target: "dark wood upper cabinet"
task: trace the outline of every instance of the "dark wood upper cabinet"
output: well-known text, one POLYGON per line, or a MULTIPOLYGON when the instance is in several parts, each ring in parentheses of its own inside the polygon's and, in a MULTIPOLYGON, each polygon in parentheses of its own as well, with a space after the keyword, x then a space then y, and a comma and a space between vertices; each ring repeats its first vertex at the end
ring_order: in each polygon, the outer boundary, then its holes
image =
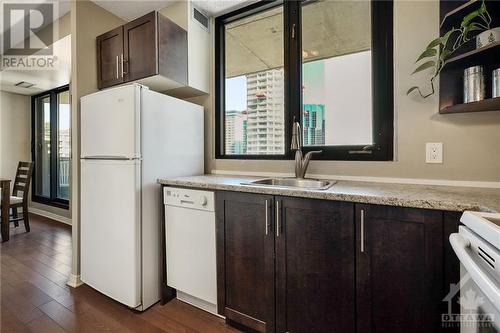
POLYGON ((231 322, 240 324, 259 332, 274 332, 274 236, 266 222, 270 223, 272 216, 272 196, 227 192, 218 192, 216 196, 217 232, 217 260, 218 307, 218 311, 222 314, 231 322))
POLYGON ((363 333, 438 332, 441 327, 441 309, 443 290, 443 235, 442 212, 429 210, 358 204, 356 208, 356 249, 357 333, 363 333))
POLYGON ((119 27, 97 37, 97 58, 98 80, 98 88, 100 89, 105 87, 123 83, 124 79, 121 73, 121 58, 123 54, 123 27, 119 27))
POLYGON ((99 90, 119 83, 143 80, 145 84, 151 87, 166 90, 186 86, 188 77, 187 62, 187 32, 167 18, 155 11, 143 16, 128 23, 123 26, 97 37, 98 59, 98 84, 99 90), (102 51, 105 39, 110 37, 110 33, 114 38, 113 51, 102 51), (117 31, 122 31, 118 36, 117 31), (113 64, 112 70, 109 64, 113 64))
POLYGON ((158 74, 157 57, 158 52, 157 47, 157 18, 158 16, 156 12, 152 12, 146 15, 128 23, 123 26, 124 34, 124 74, 128 81, 134 80, 153 75, 158 74))
POLYGON ((310 332, 355 332, 355 285, 354 272, 355 268, 354 247, 354 203, 283 197, 275 197, 276 220, 279 231, 276 235, 276 319, 277 332, 305 333, 310 332))

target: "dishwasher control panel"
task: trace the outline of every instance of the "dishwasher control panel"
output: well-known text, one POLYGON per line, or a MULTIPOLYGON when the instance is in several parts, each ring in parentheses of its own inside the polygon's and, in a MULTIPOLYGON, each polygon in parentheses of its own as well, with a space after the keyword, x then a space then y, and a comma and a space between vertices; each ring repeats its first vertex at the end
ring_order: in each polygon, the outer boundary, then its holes
POLYGON ((165 205, 210 211, 214 211, 214 192, 170 187, 163 187, 164 195, 164 203, 165 205))

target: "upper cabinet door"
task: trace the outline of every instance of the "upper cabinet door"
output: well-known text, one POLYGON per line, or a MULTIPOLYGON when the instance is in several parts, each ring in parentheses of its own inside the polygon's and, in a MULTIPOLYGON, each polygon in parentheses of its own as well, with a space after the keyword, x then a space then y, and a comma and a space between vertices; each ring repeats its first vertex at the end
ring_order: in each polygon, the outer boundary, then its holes
POLYGON ((334 332, 353 333, 355 329, 355 319, 354 238, 354 204, 350 203, 286 197, 275 197, 276 222, 276 332, 306 333, 311 332, 334 332))
POLYGON ((97 45, 98 88, 100 89, 124 82, 124 78, 121 71, 122 65, 121 58, 123 55, 123 27, 121 26, 97 37, 96 41, 97 45))
POLYGON ((360 204, 356 206, 356 220, 357 286, 357 333, 401 333, 438 332, 441 326, 440 309, 442 303, 443 275, 443 237, 442 212, 429 210, 383 206, 364 205, 360 204))
POLYGON ((274 332, 274 236, 271 225, 273 196, 230 192, 217 192, 216 196, 217 232, 217 260, 218 312, 225 316, 227 320, 238 323, 259 332, 274 332))
POLYGON ((158 70, 157 58, 158 54, 157 43, 157 12, 152 12, 148 14, 124 25, 124 57, 123 62, 124 74, 126 81, 131 81, 157 74, 158 70))

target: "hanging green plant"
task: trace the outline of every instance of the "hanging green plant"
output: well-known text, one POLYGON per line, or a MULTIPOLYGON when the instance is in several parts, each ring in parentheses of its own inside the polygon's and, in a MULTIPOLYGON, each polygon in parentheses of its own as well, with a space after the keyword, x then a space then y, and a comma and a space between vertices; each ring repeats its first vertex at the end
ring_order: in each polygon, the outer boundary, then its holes
POLYGON ((470 40, 469 35, 472 31, 480 31, 490 29, 490 25, 492 20, 490 15, 487 10, 485 2, 483 0, 481 6, 476 10, 465 16, 462 21, 459 28, 452 28, 442 36, 431 41, 426 48, 420 55, 414 63, 418 63, 424 60, 413 72, 412 75, 430 68, 434 68, 430 80, 430 92, 424 94, 418 85, 412 87, 407 91, 407 95, 417 90, 422 98, 427 98, 435 93, 434 81, 438 76, 450 57, 466 43, 470 40))

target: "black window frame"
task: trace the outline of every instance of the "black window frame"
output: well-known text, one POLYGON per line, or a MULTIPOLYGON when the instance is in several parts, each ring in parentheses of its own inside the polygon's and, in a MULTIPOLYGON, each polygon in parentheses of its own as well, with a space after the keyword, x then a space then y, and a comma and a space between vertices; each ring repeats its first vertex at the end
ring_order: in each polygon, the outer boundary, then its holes
MULTIPOLYGON (((302 1, 262 1, 215 18, 215 159, 270 160, 289 160, 294 158, 293 153, 290 149, 290 130, 294 119, 301 119, 302 99, 301 87, 302 82, 301 10, 302 1), (225 44, 224 28, 227 24, 277 6, 283 6, 284 28, 284 131, 285 151, 283 155, 234 155, 225 153, 225 44), (292 26, 294 31, 292 39, 292 26)), ((322 149, 323 153, 314 156, 314 160, 348 160, 371 161, 392 161, 394 156, 394 116, 393 41, 393 0, 380 1, 376 0, 371 0, 372 49, 372 111, 373 145, 323 146, 303 146, 303 152, 322 149)))
POLYGON ((69 200, 63 199, 57 197, 57 151, 58 147, 57 143, 59 127, 57 113, 58 106, 57 95, 62 92, 69 91, 69 84, 31 96, 31 115, 32 119, 31 124, 31 147, 32 161, 36 162, 36 100, 41 97, 50 96, 50 122, 51 126, 50 137, 51 144, 50 149, 50 198, 36 194, 37 172, 36 164, 33 169, 32 182, 32 187, 31 200, 34 202, 69 210, 69 200))

